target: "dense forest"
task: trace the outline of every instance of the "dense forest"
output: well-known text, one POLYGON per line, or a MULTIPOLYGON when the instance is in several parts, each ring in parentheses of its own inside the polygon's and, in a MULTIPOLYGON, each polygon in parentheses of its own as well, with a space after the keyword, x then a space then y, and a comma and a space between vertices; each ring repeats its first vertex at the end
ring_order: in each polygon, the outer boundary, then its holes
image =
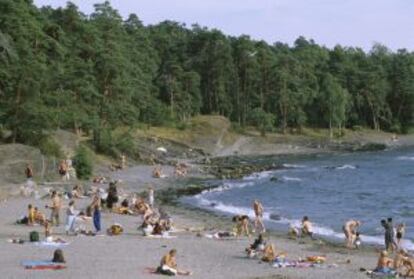
POLYGON ((252 125, 264 130, 287 132, 292 128, 309 127, 327 128, 362 127, 405 133, 413 126, 414 103, 414 53, 402 49, 394 52, 376 43, 368 53, 359 48, 336 46, 332 50, 300 36, 292 46, 279 42, 272 44, 254 40, 247 36, 234 37, 197 25, 189 27, 176 22, 167 21, 146 27, 134 13, 125 19, 107 2, 95 5, 95 11, 89 15, 84 14, 70 1, 65 8, 37 7, 29 0, 0 0, 0 130, 9 132, 8 141, 36 144, 47 132, 59 128, 90 132, 98 145, 104 132, 119 126, 152 125, 168 125, 185 122, 189 117, 199 114, 215 114, 225 116, 241 127, 252 125))

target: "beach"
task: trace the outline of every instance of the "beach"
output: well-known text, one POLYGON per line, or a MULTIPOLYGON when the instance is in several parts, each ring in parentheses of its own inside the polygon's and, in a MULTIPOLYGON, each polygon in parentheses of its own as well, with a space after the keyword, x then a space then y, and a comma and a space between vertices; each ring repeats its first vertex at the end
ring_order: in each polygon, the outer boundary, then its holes
MULTIPOLYGON (((193 271, 191 278, 287 278, 291 279, 302 278, 368 278, 365 274, 358 270, 362 267, 370 269, 375 267, 377 255, 371 248, 360 251, 352 251, 317 240, 291 240, 280 234, 270 233, 269 239, 276 247, 277 251, 285 251, 291 260, 314 255, 326 255, 328 264, 320 268, 277 268, 265 263, 260 263, 258 259, 247 259, 244 249, 254 240, 246 237, 228 240, 217 240, 204 237, 205 234, 221 230, 231 230, 233 225, 230 218, 222 217, 198 210, 193 210, 179 206, 167 205, 163 207, 173 216, 177 232, 171 233, 176 238, 168 239, 153 239, 144 237, 137 229, 142 219, 137 216, 126 216, 107 212, 103 213, 103 227, 107 228, 114 223, 120 223, 124 228, 124 234, 117 236, 65 236, 63 225, 53 229, 53 234, 70 242, 63 250, 67 261, 67 268, 59 271, 34 271, 26 270, 19 264, 23 260, 47 260, 52 258, 53 249, 37 246, 31 243, 19 244, 8 243, 6 239, 15 238, 28 239, 29 231, 38 230, 43 238, 43 228, 39 226, 32 227, 14 224, 15 220, 25 213, 28 203, 38 206, 45 213, 44 207, 48 200, 36 200, 32 198, 14 197, 0 204, 0 253, 3 278, 162 278, 163 276, 148 273, 145 269, 157 267, 162 256, 174 247, 178 252, 177 261, 180 268, 193 271)), ((145 174, 150 167, 141 166, 133 169, 134 174, 141 178, 138 184, 128 186, 125 191, 145 191, 146 183, 150 183, 160 190, 175 183, 173 179, 154 179, 145 174)), ((76 204, 79 209, 89 203, 89 199, 77 199, 76 204)), ((117 178, 121 178, 133 170, 117 173, 117 178)), ((64 211, 62 210, 60 218, 64 221, 64 211)))

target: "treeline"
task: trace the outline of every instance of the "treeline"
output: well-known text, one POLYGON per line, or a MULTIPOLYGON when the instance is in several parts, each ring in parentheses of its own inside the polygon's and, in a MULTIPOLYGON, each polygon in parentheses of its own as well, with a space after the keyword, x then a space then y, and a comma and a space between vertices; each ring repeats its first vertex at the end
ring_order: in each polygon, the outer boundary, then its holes
POLYGON ((95 11, 90 15, 82 14, 72 2, 64 8, 36 7, 31 0, 0 0, 0 130, 9 131, 11 140, 32 143, 42 137, 46 131, 58 128, 93 131, 94 139, 98 146, 104 132, 119 126, 132 126, 138 123, 153 125, 181 122, 196 114, 218 114, 226 116, 241 126, 254 125, 263 130, 298 128, 305 126, 334 128, 361 126, 406 133, 413 123, 414 101, 414 54, 404 49, 392 52, 382 45, 375 45, 368 54, 361 49, 337 46, 333 49, 328 49, 302 37, 298 38, 292 47, 282 43, 269 44, 263 41, 256 41, 246 36, 234 37, 225 35, 218 30, 212 30, 195 25, 190 28, 176 22, 166 21, 156 25, 144 26, 137 16, 132 13, 125 21, 108 2, 95 5, 95 11))

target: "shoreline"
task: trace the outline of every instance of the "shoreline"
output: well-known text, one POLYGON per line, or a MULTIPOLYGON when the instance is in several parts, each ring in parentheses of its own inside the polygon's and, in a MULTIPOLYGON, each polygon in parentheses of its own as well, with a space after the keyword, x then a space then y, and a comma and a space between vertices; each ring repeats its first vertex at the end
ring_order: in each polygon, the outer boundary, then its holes
MULTIPOLYGON (((144 193, 150 183, 155 189, 156 202, 160 202, 161 207, 171 214, 181 233, 177 233, 177 238, 169 240, 151 240, 143 238, 136 230, 137 224, 136 218, 105 213, 103 217, 105 226, 117 221, 127 228, 123 237, 67 237, 72 244, 65 250, 70 268, 60 273, 62 278, 91 278, 87 274, 93 274, 102 278, 112 278, 121 274, 124 278, 165 278, 157 276, 138 273, 150 266, 155 266, 166 249, 173 247, 179 251, 179 264, 184 268, 191 269, 194 273, 193 278, 249 278, 274 279, 278 278, 293 279, 346 278, 352 279, 368 278, 366 274, 358 270, 362 267, 368 269, 375 267, 377 259, 377 246, 365 246, 359 250, 348 250, 339 243, 333 243, 326 240, 290 239, 285 232, 269 230, 267 238, 275 244, 278 251, 286 251, 289 259, 297 259, 312 255, 326 255, 328 259, 327 263, 335 266, 327 269, 317 268, 298 269, 294 268, 276 268, 245 257, 244 249, 254 240, 245 237, 226 241, 206 239, 197 235, 222 230, 231 231, 233 226, 229 216, 224 214, 217 214, 208 210, 182 204, 177 200, 184 194, 196 194, 213 187, 202 185, 203 181, 216 178, 199 170, 202 165, 193 165, 194 172, 184 179, 178 179, 171 176, 166 179, 155 179, 151 177, 152 166, 140 165, 110 175, 124 180, 126 184, 125 191, 131 192, 144 193), (94 256, 98 264, 85 266, 81 264, 91 260, 94 256), (108 258, 107 248, 116 253, 108 258), (131 260, 115 260, 114 256, 120 259, 131 256, 131 260), (119 272, 115 272, 105 267, 111 265, 119 272), (145 250, 148 257, 140 257, 145 250), (134 246, 134 252, 128 251, 134 246), (129 277, 133 271, 134 276, 129 277)), ((19 260, 30 258, 35 259, 49 257, 51 252, 30 248, 24 251, 18 245, 5 243, 5 238, 14 237, 27 237, 28 228, 12 225, 11 221, 19 217, 18 212, 23 212, 27 203, 31 202, 40 206, 45 201, 14 197, 0 204, 0 252, 0 256, 7 259, 7 262, 1 265, 11 276, 6 278, 21 278, 25 275, 18 265, 19 260)), ((41 272, 32 274, 34 278, 53 278, 51 274, 41 272)), ((166 166, 165 170, 170 175, 173 171, 172 167, 166 166)), ((66 238, 60 227, 56 232, 66 238)))

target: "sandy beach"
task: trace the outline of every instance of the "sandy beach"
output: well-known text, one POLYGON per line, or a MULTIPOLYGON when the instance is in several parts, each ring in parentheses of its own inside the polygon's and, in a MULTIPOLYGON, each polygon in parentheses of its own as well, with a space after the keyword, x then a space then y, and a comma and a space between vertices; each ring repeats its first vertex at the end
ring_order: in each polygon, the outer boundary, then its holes
MULTIPOLYGON (((378 256, 371 250, 351 251, 316 240, 301 241, 289 239, 271 232, 268 240, 273 243, 278 251, 285 251, 292 260, 313 255, 327 255, 327 265, 323 268, 285 268, 279 269, 255 259, 248 259, 243 251, 254 239, 243 238, 227 240, 215 240, 197 235, 198 230, 201 235, 220 230, 231 230, 233 224, 227 218, 216 216, 202 211, 173 206, 164 206, 173 216, 177 232, 172 234, 176 238, 168 239, 153 239, 144 237, 137 228, 141 222, 141 217, 120 215, 106 212, 103 213, 103 227, 106 228, 116 222, 124 225, 125 231, 121 236, 65 236, 63 224, 53 229, 54 235, 61 237, 70 242, 63 250, 67 261, 67 268, 60 271, 28 271, 19 263, 23 260, 50 260, 54 249, 37 246, 33 243, 17 244, 8 243, 6 239, 15 238, 28 239, 29 231, 38 230, 43 238, 43 228, 39 226, 14 225, 15 220, 26 213, 26 206, 30 203, 48 213, 44 207, 49 201, 18 197, 10 199, 0 204, 0 251, 2 278, 162 278, 163 276, 147 273, 146 268, 155 268, 163 255, 173 248, 179 250, 177 259, 179 267, 193 271, 191 278, 300 278, 368 278, 359 268, 374 268, 378 256)), ((150 168, 145 165, 117 173, 116 178, 131 179, 131 173, 140 178, 136 184, 125 187, 125 191, 145 191, 148 182, 160 189, 174 184, 174 179, 157 180, 146 174, 150 168)), ((90 199, 77 199, 76 206, 80 209, 85 207, 90 199)), ((60 214, 64 223, 64 208, 60 214)), ((67 199, 63 204, 67 205, 67 199)))

